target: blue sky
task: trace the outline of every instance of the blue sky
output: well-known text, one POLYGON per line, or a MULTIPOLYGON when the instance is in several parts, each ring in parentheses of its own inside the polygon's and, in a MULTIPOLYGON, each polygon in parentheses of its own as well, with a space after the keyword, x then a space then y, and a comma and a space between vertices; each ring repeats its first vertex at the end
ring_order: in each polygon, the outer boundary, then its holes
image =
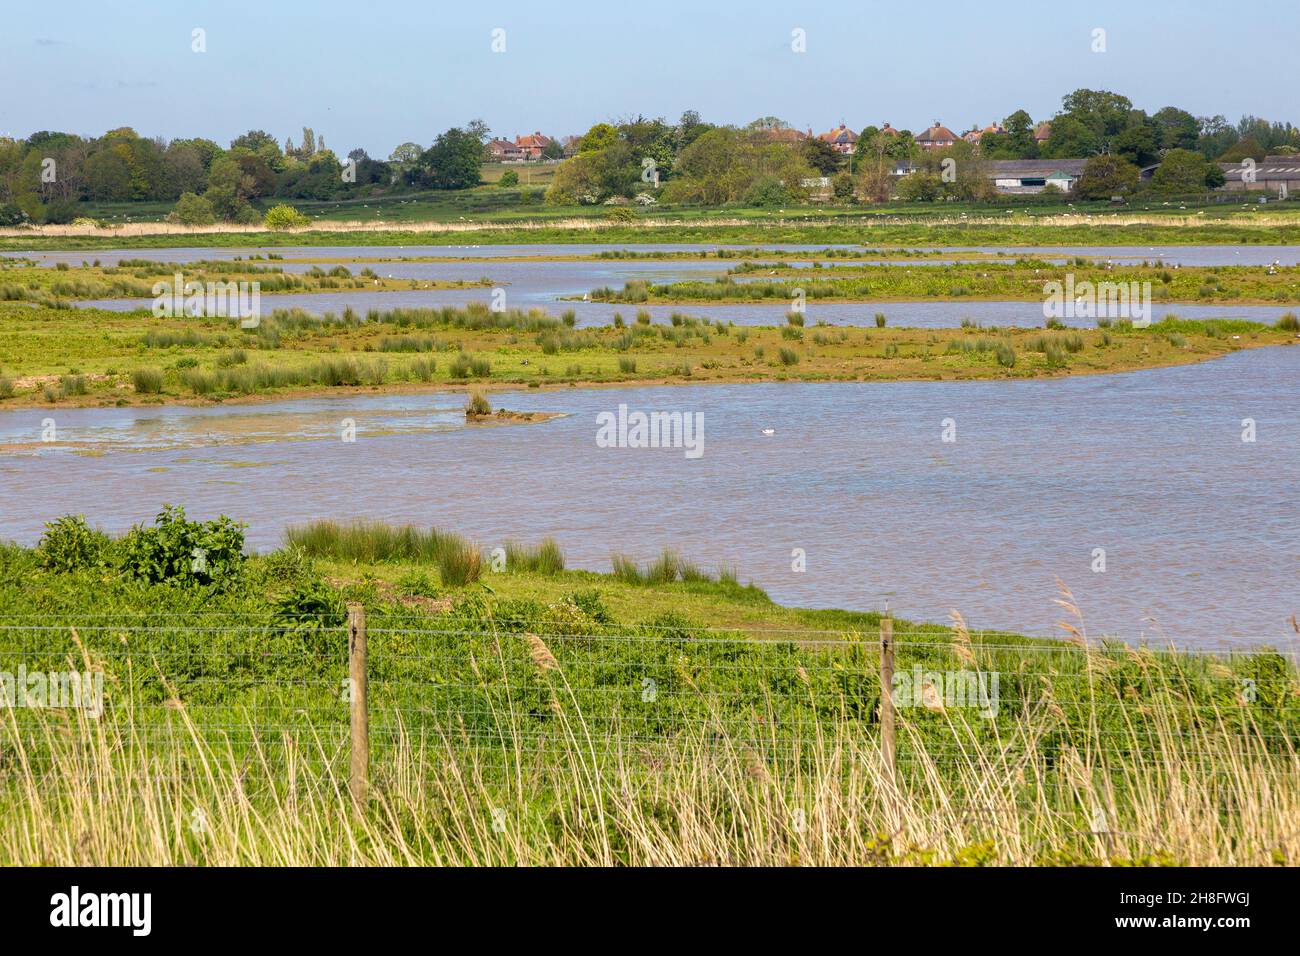
POLYGON ((581 132, 593 123, 638 114, 676 119, 688 107, 712 122, 743 123, 761 115, 776 115, 799 127, 882 124, 918 129, 937 119, 960 132, 1024 107, 1037 119, 1051 116, 1064 93, 1081 86, 1121 92, 1150 113, 1167 104, 1236 121, 1243 113, 1300 122, 1294 64, 1297 37, 1295 0, 1261 0, 1240 10, 1200 0, 1009 5, 966 2, 678 2, 479 2, 316 0, 67 0, 58 4, 7 4, 0 41, 0 135, 24 136, 43 128, 95 134, 126 124, 144 135, 213 137, 224 144, 248 128, 263 128, 281 140, 309 125, 339 153, 359 145, 381 158, 407 139, 427 145, 440 130, 478 116, 505 138, 537 129, 555 136, 581 132), (206 30, 207 53, 191 52, 193 29, 206 30), (791 51, 791 30, 806 31, 807 53, 791 51), (1095 28, 1106 30, 1106 53, 1091 52, 1095 28), (493 29, 505 30, 505 53, 491 52, 493 29))

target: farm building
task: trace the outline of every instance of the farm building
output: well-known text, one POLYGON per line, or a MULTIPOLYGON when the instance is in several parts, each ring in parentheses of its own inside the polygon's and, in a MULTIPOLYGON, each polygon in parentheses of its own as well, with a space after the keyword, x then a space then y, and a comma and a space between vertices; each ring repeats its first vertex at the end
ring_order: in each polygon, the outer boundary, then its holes
POLYGON ((1224 171, 1225 181, 1221 189, 1227 191, 1267 191, 1276 193, 1284 191, 1289 195, 1300 195, 1300 154, 1267 156, 1254 164, 1253 170, 1247 163, 1219 163, 1220 168, 1224 171))
POLYGON ((1071 192, 1083 169, 1086 159, 1055 159, 1051 160, 988 160, 983 163, 988 178, 992 179, 998 192, 1012 194, 1029 194, 1041 192, 1050 184, 1063 192, 1071 192))

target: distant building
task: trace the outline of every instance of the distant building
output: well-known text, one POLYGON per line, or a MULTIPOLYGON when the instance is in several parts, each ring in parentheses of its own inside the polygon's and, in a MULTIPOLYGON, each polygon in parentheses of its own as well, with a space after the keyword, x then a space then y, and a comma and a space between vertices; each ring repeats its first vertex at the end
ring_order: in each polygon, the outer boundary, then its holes
POLYGON ((578 153, 580 146, 582 137, 574 135, 570 135, 563 138, 562 142, 563 158, 570 158, 578 153))
POLYGON ((928 150, 948 148, 954 145, 958 138, 951 130, 943 126, 936 120, 933 125, 916 136, 914 141, 923 149, 928 150))
POLYGON ((523 160, 524 156, 523 150, 513 143, 500 139, 493 139, 487 145, 488 154, 493 162, 518 162, 523 160))
POLYGON ((827 132, 820 134, 818 138, 828 143, 838 152, 844 154, 853 153, 858 136, 841 121, 839 126, 827 132))
POLYGON ((1241 162, 1218 164, 1224 173, 1225 181, 1221 189, 1227 191, 1267 191, 1277 193, 1284 191, 1288 195, 1300 196, 1300 154, 1267 156, 1252 167, 1241 162))
POLYGON ((525 160, 534 161, 542 159, 544 150, 551 144, 552 139, 536 131, 532 134, 516 137, 515 144, 521 151, 525 160))
POLYGON ((985 170, 985 175, 992 180, 998 192, 1009 194, 1030 194, 1042 192, 1049 184, 1064 192, 1072 191, 1087 161, 1082 159, 1057 159, 1053 160, 986 160, 981 164, 985 170))
POLYGON ((1006 129, 999 123, 994 123, 982 129, 973 126, 971 130, 962 135, 962 139, 974 145, 978 145, 983 136, 990 134, 1002 134, 1006 133, 1006 129))
POLYGON ((760 138, 770 142, 797 145, 803 141, 812 137, 811 128, 805 133, 791 127, 778 127, 774 126, 760 129, 756 132, 760 138))
POLYGON ((1046 141, 1050 136, 1051 132, 1051 122, 1044 121, 1037 125, 1034 132, 1034 139, 1036 143, 1040 145, 1046 141))

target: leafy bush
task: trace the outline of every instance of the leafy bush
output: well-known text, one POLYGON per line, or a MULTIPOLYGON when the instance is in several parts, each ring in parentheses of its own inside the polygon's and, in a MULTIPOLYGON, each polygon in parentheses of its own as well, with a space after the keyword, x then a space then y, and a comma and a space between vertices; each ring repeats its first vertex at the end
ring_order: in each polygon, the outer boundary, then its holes
POLYGON ((1279 318, 1275 325, 1276 329, 1287 331, 1300 331, 1300 320, 1298 320, 1296 314, 1292 312, 1288 312, 1279 318))
POLYGON ((137 525, 119 542, 124 569, 151 582, 172 582, 184 585, 204 585, 229 581, 238 576, 243 564, 244 526, 223 515, 208 522, 187 520, 183 507, 165 505, 152 526, 137 525))
POLYGON ((112 542, 103 532, 89 528, 83 515, 67 515, 45 525, 46 529, 37 547, 39 562, 47 570, 64 573, 101 567, 107 562, 112 542))
POLYGON ((44 212, 44 222, 48 224, 64 225, 72 223, 77 217, 77 204, 70 200, 55 200, 46 206, 44 212))
POLYGON ((755 181, 746 192, 744 198, 744 203, 749 206, 762 207, 782 206, 791 203, 791 194, 783 182, 775 177, 763 177, 755 181))
POLYGON ((190 192, 185 192, 180 197, 167 217, 167 221, 180 224, 197 226, 214 224, 216 220, 216 214, 211 202, 207 199, 190 192))
POLYGON ((317 575, 307 574, 295 579, 287 591, 273 599, 272 604, 276 616, 287 629, 300 631, 305 630, 336 629, 342 626, 348 617, 342 594, 317 575))
POLYGON ((492 409, 489 400, 482 394, 478 392, 473 392, 465 408, 465 414, 467 418, 490 416, 492 413, 492 409))
POLYGON ((312 220, 288 204, 280 204, 268 210, 264 218, 264 224, 269 230, 280 231, 308 226, 312 220))
POLYGON ((519 180, 518 173, 512 169, 504 172, 498 181, 498 185, 502 187, 513 187, 519 185, 519 180))
POLYGON ((11 227, 25 224, 28 220, 27 214, 14 202, 0 204, 0 227, 11 227))

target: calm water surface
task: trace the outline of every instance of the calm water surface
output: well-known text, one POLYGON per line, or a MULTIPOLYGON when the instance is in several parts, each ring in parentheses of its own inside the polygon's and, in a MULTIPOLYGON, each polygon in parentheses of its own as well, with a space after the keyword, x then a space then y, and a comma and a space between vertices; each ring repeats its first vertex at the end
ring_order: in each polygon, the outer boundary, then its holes
POLYGON ((812 606, 892 607, 900 616, 941 621, 957 607, 972 625, 1050 634, 1061 615, 1053 603, 1058 575, 1074 590, 1092 632, 1205 646, 1269 642, 1295 649, 1288 617, 1299 610, 1300 514, 1295 503, 1300 454, 1300 347, 1247 350, 1210 363, 1127 374, 1025 382, 761 384, 494 393, 496 406, 566 413, 544 424, 465 428, 460 395, 359 396, 196 408, 35 409, 0 412, 0 513, 6 537, 34 543, 46 519, 81 511, 114 532, 151 517, 163 502, 183 503, 196 516, 223 512, 248 522, 251 545, 272 548, 286 524, 322 517, 367 517, 432 524, 465 532, 484 545, 555 534, 571 566, 607 569, 615 551, 646 560, 667 545, 706 565, 730 561, 780 602, 812 606), (596 415, 623 403, 633 409, 702 412, 705 425, 705 455, 689 461, 680 449, 598 449, 596 415), (56 418, 60 442, 41 446, 42 419, 56 418), (807 551, 807 572, 791 572, 793 548, 807 551), (957 442, 939 440, 944 418, 955 419, 957 442), (1256 420, 1257 442, 1241 441, 1243 418, 1256 420), (1091 571, 1096 547, 1106 549, 1106 572, 1091 571), (338 439, 347 418, 356 422, 356 442, 338 439))

